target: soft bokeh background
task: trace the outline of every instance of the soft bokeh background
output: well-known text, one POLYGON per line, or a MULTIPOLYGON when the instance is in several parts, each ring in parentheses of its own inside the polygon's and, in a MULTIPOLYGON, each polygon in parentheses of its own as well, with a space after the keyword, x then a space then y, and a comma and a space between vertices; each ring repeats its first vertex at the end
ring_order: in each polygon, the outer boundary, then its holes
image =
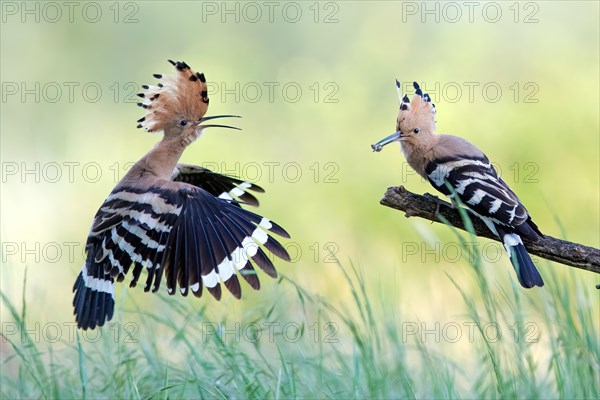
MULTIPOLYGON (((91 221, 99 205, 126 170, 127 163, 135 162, 160 138, 135 129, 135 120, 143 114, 135 105, 139 85, 154 83, 151 74, 171 72, 167 59, 184 60, 193 68, 204 72, 211 83, 209 114, 235 113, 244 117, 236 122, 244 131, 210 130, 185 152, 182 161, 253 179, 268 191, 261 198, 260 212, 286 227, 293 237, 289 245, 295 263, 277 262, 278 270, 314 292, 343 302, 351 297, 329 252, 344 264, 352 262, 362 268, 374 299, 417 321, 454 321, 461 312, 453 306, 461 299, 446 274, 455 278, 476 299, 480 294, 448 227, 406 217, 378 204, 387 187, 402 184, 417 194, 433 190, 409 170, 396 144, 375 155, 368 145, 393 132, 398 105, 393 81, 397 77, 408 90, 413 79, 419 81, 437 105, 438 132, 457 134, 477 144, 497 164, 503 177, 518 194, 543 232, 595 247, 600 245, 599 7, 597 2, 478 3, 472 11, 462 4, 379 1, 275 3, 272 16, 263 3, 150 1, 140 2, 78 4, 70 18, 68 7, 46 7, 45 3, 2 2, 1 38, 1 131, 2 187, 1 194, 2 292, 19 304, 24 270, 28 268, 26 291, 30 323, 72 322, 72 284, 83 261, 82 250, 91 221)), ((261 274, 262 290, 255 293, 243 286, 245 301, 237 302, 228 294, 220 304, 210 297, 179 299, 204 305, 214 317, 241 314, 258 304, 266 304, 293 291, 261 274)), ((480 246, 487 245, 489 273, 504 287, 516 279, 509 262, 498 245, 481 238, 480 246)), ((122 284, 116 292, 127 313, 134 304, 168 313, 165 303, 140 289, 124 290, 122 284)), ((532 304, 529 321, 538 318, 535 305, 540 288, 527 292, 532 304)), ((542 276, 550 268, 564 275, 569 267, 541 262, 542 276)), ((597 275, 581 271, 577 273, 588 286, 598 283, 597 275)), ((141 316, 131 312, 124 318, 135 321, 141 316)))

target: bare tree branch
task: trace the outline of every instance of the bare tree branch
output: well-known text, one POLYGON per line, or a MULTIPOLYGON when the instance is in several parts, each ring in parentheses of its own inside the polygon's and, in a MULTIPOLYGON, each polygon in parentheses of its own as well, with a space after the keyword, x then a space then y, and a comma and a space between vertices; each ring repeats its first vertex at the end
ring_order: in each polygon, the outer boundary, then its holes
MULTIPOLYGON (((452 205, 428 193, 420 195, 408 191, 402 186, 388 188, 380 204, 405 212, 406 217, 418 217, 441 223, 435 212, 437 212, 455 227, 465 230, 460 214, 452 205)), ((524 241, 524 245, 530 253, 546 259, 554 261, 570 266, 594 272, 600 274, 600 250, 595 248, 554 238, 549 236, 545 236, 536 242, 524 241)), ((479 218, 472 218, 473 226, 477 235, 500 241, 479 218)))

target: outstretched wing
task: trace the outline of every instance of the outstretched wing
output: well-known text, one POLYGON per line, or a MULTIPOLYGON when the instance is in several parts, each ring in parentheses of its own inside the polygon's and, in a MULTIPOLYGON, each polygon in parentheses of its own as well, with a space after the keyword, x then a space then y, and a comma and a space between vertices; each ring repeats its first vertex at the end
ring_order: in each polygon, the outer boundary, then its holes
POLYGON ((178 181, 185 182, 203 189, 217 197, 227 200, 239 199, 243 203, 254 206, 258 206, 260 202, 251 194, 247 190, 264 193, 264 190, 259 186, 249 182, 225 175, 217 173, 205 168, 197 166, 185 164, 177 164, 172 177, 173 181, 178 181))
POLYGON ((77 321, 83 327, 92 327, 103 324, 106 316, 97 308, 98 295, 104 293, 104 297, 113 293, 112 279, 123 280, 133 264, 131 287, 135 286, 143 268, 147 269, 148 274, 144 287, 144 291, 157 291, 164 275, 169 294, 174 294, 178 286, 184 297, 191 290, 195 296, 200 297, 204 286, 218 300, 221 296, 221 282, 237 298, 242 297, 238 276, 242 276, 254 289, 259 289, 260 285, 253 263, 270 276, 276 277, 276 269, 263 248, 282 259, 289 261, 290 257, 284 248, 269 232, 289 239, 289 234, 276 223, 240 207, 229 201, 217 197, 205 190, 186 183, 157 180, 151 187, 142 189, 125 185, 118 186, 109 196, 99 210, 93 223, 86 246, 87 258, 84 268, 74 287, 76 291, 74 302, 77 321))

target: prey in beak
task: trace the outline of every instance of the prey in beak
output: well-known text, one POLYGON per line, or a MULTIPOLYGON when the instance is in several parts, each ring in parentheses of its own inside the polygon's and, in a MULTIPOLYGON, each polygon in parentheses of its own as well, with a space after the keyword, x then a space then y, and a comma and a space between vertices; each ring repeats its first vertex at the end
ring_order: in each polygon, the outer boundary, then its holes
MULTIPOLYGON (((380 152, 384 146, 390 143, 403 140, 404 138, 399 128, 397 126, 397 131, 394 133, 384 138, 376 143, 371 145, 374 152, 380 152)), ((408 98, 406 95, 402 96, 401 86, 400 82, 396 79, 396 87, 398 100, 400 108, 400 111, 407 111, 410 103, 408 98)))
POLYGON ((407 95, 401 93, 401 86, 398 80, 396 80, 396 85, 399 108, 398 115, 396 121, 395 133, 388 136, 371 146, 374 152, 379 152, 385 146, 390 143, 398 141, 401 142, 403 148, 416 146, 427 147, 429 142, 431 141, 432 133, 435 129, 435 107, 431 102, 431 98, 427 93, 423 93, 417 82, 413 82, 413 87, 416 89, 411 101, 407 95))
POLYGON ((393 142, 400 141, 404 139, 403 135, 402 137, 402 132, 398 131, 382 139, 376 143, 371 145, 372 148, 374 152, 380 152, 384 146, 393 142))

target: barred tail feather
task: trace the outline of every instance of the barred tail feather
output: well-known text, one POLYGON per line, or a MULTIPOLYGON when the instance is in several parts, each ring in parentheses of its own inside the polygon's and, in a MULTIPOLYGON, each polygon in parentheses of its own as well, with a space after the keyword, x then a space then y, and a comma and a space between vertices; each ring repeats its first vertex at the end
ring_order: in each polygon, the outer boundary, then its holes
POLYGON ((73 304, 75 317, 78 327, 85 330, 89 328, 93 329, 97 326, 103 326, 105 322, 112 318, 114 310, 114 279, 109 275, 104 274, 103 268, 97 268, 90 273, 86 262, 76 280, 73 289, 75 293, 73 304))
POLYGON ((508 233, 503 236, 503 242, 512 264, 515 270, 520 283, 524 288, 531 288, 535 286, 543 286, 544 283, 539 273, 522 242, 521 238, 516 233, 508 233))

